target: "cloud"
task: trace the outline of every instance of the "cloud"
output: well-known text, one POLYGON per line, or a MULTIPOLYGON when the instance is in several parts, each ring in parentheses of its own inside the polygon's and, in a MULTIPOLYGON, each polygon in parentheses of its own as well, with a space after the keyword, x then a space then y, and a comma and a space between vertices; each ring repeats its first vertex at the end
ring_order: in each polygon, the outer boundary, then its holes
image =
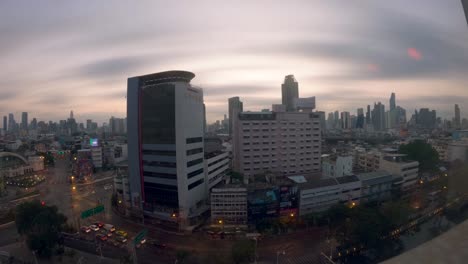
POLYGON ((422 59, 422 55, 420 51, 419 51, 415 48, 408 48, 407 52, 409 57, 413 59, 418 61, 422 59))

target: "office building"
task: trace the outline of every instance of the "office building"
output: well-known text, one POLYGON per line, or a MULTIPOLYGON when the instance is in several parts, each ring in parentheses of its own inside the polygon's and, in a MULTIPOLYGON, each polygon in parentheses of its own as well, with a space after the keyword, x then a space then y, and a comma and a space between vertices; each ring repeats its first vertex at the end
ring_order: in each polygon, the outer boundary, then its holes
POLYGON ((295 78, 294 75, 287 75, 285 78, 281 88, 282 88, 282 104, 286 106, 286 111, 288 112, 292 111, 296 111, 294 104, 294 100, 298 98, 299 98, 298 85, 298 83, 295 78))
POLYGON ((416 125, 421 128, 431 129, 436 127, 436 112, 435 110, 431 110, 427 108, 421 108, 419 112, 415 110, 415 117, 416 125))
POLYGON ((374 103, 374 108, 372 112, 372 120, 373 128, 377 131, 381 131, 385 130, 386 126, 385 115, 385 106, 379 102, 377 103, 378 104, 374 103))
POLYGON ((351 124, 350 113, 348 112, 341 112, 341 128, 344 129, 349 129, 351 128, 351 124))
POLYGON ((238 97, 233 97, 228 99, 228 103, 229 125, 229 134, 232 138, 232 132, 234 127, 234 123, 235 117, 236 116, 241 112, 243 111, 243 102, 239 100, 241 99, 238 97))
POLYGON ((389 110, 391 111, 396 109, 396 98, 395 93, 391 93, 391 96, 389 101, 390 105, 390 109, 389 110))
POLYGON ((460 129, 461 127, 461 122, 460 109, 458 105, 459 104, 455 104, 454 109, 455 113, 454 122, 454 126, 456 129, 460 129))
POLYGON ((254 175, 263 173, 267 171, 278 172, 285 174, 307 173, 320 171, 321 143, 320 118, 318 114, 313 112, 241 112, 238 117, 238 124, 234 130, 233 145, 233 165, 235 170, 245 175, 244 180, 254 175))
POLYGON ((366 120, 365 118, 366 125, 371 124, 371 114, 370 105, 367 105, 366 118, 365 116, 366 120))
MULTIPOLYGON (((223 178, 226 174, 229 168, 230 161, 229 157, 229 153, 219 150, 215 150, 210 152, 205 151, 204 156, 204 170, 206 175, 206 179, 205 179, 207 187, 207 192, 212 188, 222 181, 223 178)), ((206 149, 206 142, 205 147, 206 149)))
POLYGON ((190 81, 196 76, 192 73, 185 71, 169 71, 129 78, 127 91, 128 143, 129 180, 132 198, 132 206, 137 207, 142 206, 145 216, 163 221, 175 223, 183 228, 197 223, 201 214, 208 210, 204 165, 204 152, 203 139, 204 133, 203 94, 202 90, 191 85, 190 81))
POLYGON ((8 129, 8 121, 7 116, 3 116, 3 127, 4 131, 7 131, 8 129))
POLYGON ((358 108, 357 111, 357 115, 355 128, 364 128, 365 117, 364 116, 364 112, 363 108, 358 108))
POLYGON ((213 224, 219 224, 221 220, 221 225, 246 225, 248 220, 247 199, 247 190, 245 187, 233 185, 225 185, 217 188, 213 188, 211 192, 211 220, 213 224))
POLYGON ((124 134, 126 129, 125 120, 124 118, 117 118, 112 116, 109 120, 109 129, 111 134, 114 135, 120 135, 124 134))
POLYGON ((23 130, 27 130, 28 128, 28 113, 26 112, 22 112, 21 121, 21 129, 23 130))
POLYGON ((337 129, 341 128, 340 120, 339 115, 339 111, 335 111, 334 114, 334 122, 335 120, 334 128, 337 129))
POLYGON ((32 130, 36 130, 37 128, 37 119, 35 118, 33 118, 30 124, 30 127, 32 130))
POLYGON ((8 118, 8 131, 15 131, 16 129, 16 122, 15 122, 13 113, 9 113, 8 118))

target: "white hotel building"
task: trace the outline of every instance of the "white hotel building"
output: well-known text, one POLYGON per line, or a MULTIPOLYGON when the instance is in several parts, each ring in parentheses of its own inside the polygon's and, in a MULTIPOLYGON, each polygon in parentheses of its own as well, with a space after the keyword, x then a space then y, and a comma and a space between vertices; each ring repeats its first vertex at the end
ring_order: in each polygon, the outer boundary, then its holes
POLYGON ((296 112, 285 112, 283 106, 273 105, 273 111, 263 112, 241 112, 236 116, 233 139, 233 169, 245 175, 244 180, 254 175, 263 173, 267 171, 278 172, 288 175, 317 172, 321 171, 321 142, 320 119, 318 114, 310 111, 296 112))

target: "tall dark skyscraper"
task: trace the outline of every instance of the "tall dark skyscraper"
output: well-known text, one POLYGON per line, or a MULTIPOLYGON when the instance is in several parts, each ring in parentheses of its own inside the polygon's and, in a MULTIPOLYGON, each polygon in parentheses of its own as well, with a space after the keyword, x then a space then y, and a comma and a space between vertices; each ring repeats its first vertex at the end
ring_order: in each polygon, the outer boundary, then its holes
POLYGON ((393 111, 395 108, 396 110, 396 104, 395 93, 392 93, 389 101, 390 103, 390 109, 388 110, 393 111))
POLYGON ((366 124, 371 124, 371 114, 370 105, 367 106, 366 117, 366 124))
POLYGON ((16 127, 16 122, 15 122, 13 113, 9 113, 8 118, 8 131, 14 131, 16 127))
POLYGON ((459 129, 461 126, 461 122, 460 109, 458 105, 459 104, 455 104, 454 109, 455 113, 454 124, 455 128, 459 129))
POLYGON ((335 111, 334 114, 334 123, 335 121, 334 128, 337 129, 335 128, 340 128, 341 124, 340 123, 339 111, 335 111))
POLYGON ((3 116, 3 127, 4 131, 7 131, 8 129, 8 125, 7 116, 3 116))
POLYGON ((236 117, 239 113, 243 111, 243 102, 239 100, 241 99, 238 97, 233 97, 228 99, 228 105, 229 125, 229 135, 232 136, 232 134, 234 126, 234 122, 236 117))
POLYGON ((295 78, 294 75, 287 75, 284 80, 284 82, 282 85, 282 104, 286 106, 286 111, 295 111, 294 102, 295 99, 299 98, 298 87, 298 83, 295 78))
POLYGON ((363 108, 358 108, 357 111, 356 128, 363 128, 364 126, 364 112, 363 108))
POLYGON ((31 122, 30 126, 32 130, 36 130, 37 128, 37 119, 35 118, 33 118, 31 122))
POLYGON ((385 130, 386 126, 385 113, 385 106, 379 102, 376 105, 374 102, 374 108, 372 112, 372 120, 373 126, 375 130, 380 131, 385 130))
POLYGON ((21 129, 22 129, 26 130, 28 127, 28 113, 26 112, 22 112, 21 121, 21 129))

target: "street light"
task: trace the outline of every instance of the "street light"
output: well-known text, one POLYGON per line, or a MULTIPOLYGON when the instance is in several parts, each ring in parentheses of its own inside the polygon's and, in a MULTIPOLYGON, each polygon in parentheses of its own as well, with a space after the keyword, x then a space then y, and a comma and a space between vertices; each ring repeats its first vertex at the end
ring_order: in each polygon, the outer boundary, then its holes
POLYGON ((279 256, 280 254, 285 255, 285 251, 284 250, 282 251, 277 251, 276 253, 277 257, 276 260, 276 264, 280 263, 279 262, 279 256))
POLYGON ((76 186, 74 186, 73 185, 72 190, 76 190, 76 186))

